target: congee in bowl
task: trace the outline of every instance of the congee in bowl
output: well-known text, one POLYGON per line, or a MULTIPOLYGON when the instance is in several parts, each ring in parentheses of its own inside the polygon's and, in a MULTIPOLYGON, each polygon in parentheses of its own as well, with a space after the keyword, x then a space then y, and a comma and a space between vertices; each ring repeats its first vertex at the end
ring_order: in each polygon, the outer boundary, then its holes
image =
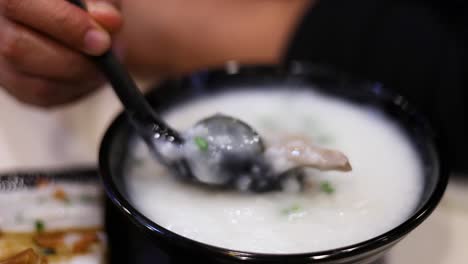
MULTIPOLYGON (((305 168, 301 185, 294 181, 286 182, 281 190, 258 193, 233 189, 204 188, 174 177, 151 154, 141 139, 133 133, 123 115, 111 127, 103 142, 100 159, 104 183, 112 200, 138 225, 159 238, 185 248, 199 248, 235 259, 242 260, 239 255, 247 254, 253 258, 296 257, 303 261, 342 257, 373 250, 375 254, 397 241, 418 224, 433 210, 445 188, 446 175, 442 175, 434 143, 426 125, 417 113, 400 104, 405 99, 391 96, 378 86, 355 87, 355 82, 346 87, 327 75, 325 79, 320 72, 315 80, 313 75, 288 73, 284 76, 276 71, 250 71, 246 73, 224 74, 217 72, 183 82, 165 83, 152 94, 154 106, 172 126, 181 131, 187 130, 199 120, 215 114, 224 114, 240 119, 254 128, 262 137, 266 146, 266 155, 278 155, 278 151, 286 151, 284 160, 276 159, 280 168, 296 156, 317 159, 323 158, 315 152, 299 144, 305 142, 315 148, 341 151, 347 157, 352 170, 322 170, 318 168, 305 168), (281 149, 275 148, 285 138, 300 143, 281 149)), ((213 139, 207 136, 195 138, 193 144, 203 156, 213 139)))

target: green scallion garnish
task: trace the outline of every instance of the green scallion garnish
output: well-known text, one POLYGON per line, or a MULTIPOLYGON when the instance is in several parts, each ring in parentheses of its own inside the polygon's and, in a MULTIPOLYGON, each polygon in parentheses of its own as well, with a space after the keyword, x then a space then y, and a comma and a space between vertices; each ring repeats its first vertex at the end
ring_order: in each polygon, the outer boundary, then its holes
POLYGON ((301 206, 297 204, 295 204, 291 206, 283 209, 281 212, 283 215, 288 215, 290 214, 299 212, 301 210, 301 206))
POLYGON ((35 228, 36 232, 38 232, 39 233, 44 231, 45 227, 45 225, 43 221, 41 220, 36 220, 35 223, 35 228))
POLYGON ((200 151, 207 151, 208 149, 208 141, 205 139, 201 137, 195 137, 194 140, 195 143, 198 147, 200 151))
POLYGON ((321 181, 320 188, 323 192, 324 192, 328 194, 331 194, 335 192, 335 190, 331 184, 330 182, 326 181, 322 182, 321 181))

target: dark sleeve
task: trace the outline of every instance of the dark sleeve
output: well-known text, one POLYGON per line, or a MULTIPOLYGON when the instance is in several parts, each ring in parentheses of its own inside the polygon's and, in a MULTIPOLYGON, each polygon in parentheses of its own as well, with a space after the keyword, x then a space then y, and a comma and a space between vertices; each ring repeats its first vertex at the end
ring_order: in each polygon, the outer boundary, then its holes
POLYGON ((463 23, 463 16, 457 16, 453 1, 450 8, 439 3, 410 0, 406 1, 390 0, 321 0, 318 4, 312 7, 304 17, 291 42, 285 60, 303 60, 332 66, 340 70, 352 73, 363 78, 378 81, 405 96, 425 113, 443 136, 448 147, 454 169, 468 171, 468 156, 465 152, 468 148, 468 109, 467 82, 468 76, 465 38, 462 32, 468 28, 463 23))

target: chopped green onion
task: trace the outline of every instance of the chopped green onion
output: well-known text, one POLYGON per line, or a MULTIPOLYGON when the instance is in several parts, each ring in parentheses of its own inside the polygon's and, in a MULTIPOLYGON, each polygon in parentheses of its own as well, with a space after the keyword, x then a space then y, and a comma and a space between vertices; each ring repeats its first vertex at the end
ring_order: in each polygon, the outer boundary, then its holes
POLYGON ((293 205, 287 208, 285 208, 280 212, 284 215, 288 215, 290 214, 299 212, 301 209, 300 205, 296 204, 293 205))
POLYGON ((43 221, 41 220, 36 220, 35 222, 35 226, 36 232, 38 232, 39 233, 44 231, 45 227, 45 225, 43 221))
POLYGON ((335 189, 333 187, 330 182, 326 181, 322 182, 321 181, 320 188, 323 192, 324 192, 328 194, 330 194, 334 193, 335 189))
POLYGON ((198 147, 200 151, 207 151, 208 149, 208 141, 205 139, 201 137, 195 137, 194 140, 195 143, 198 147))

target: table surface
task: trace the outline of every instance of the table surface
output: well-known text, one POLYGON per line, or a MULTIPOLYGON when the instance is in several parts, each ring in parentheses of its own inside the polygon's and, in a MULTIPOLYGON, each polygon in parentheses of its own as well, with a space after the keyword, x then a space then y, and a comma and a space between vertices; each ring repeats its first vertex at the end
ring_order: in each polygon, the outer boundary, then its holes
MULTIPOLYGON (((43 169, 95 164, 97 159, 98 147, 103 133, 115 115, 120 109, 120 105, 110 90, 106 87, 94 95, 79 103, 55 110, 44 111, 20 104, 10 98, 0 89, 0 172, 21 169, 43 169)), ((454 178, 450 183, 446 193, 440 205, 428 219, 392 250, 385 260, 386 264, 423 263, 428 264, 455 264, 466 263, 468 255, 468 180, 454 178)))

